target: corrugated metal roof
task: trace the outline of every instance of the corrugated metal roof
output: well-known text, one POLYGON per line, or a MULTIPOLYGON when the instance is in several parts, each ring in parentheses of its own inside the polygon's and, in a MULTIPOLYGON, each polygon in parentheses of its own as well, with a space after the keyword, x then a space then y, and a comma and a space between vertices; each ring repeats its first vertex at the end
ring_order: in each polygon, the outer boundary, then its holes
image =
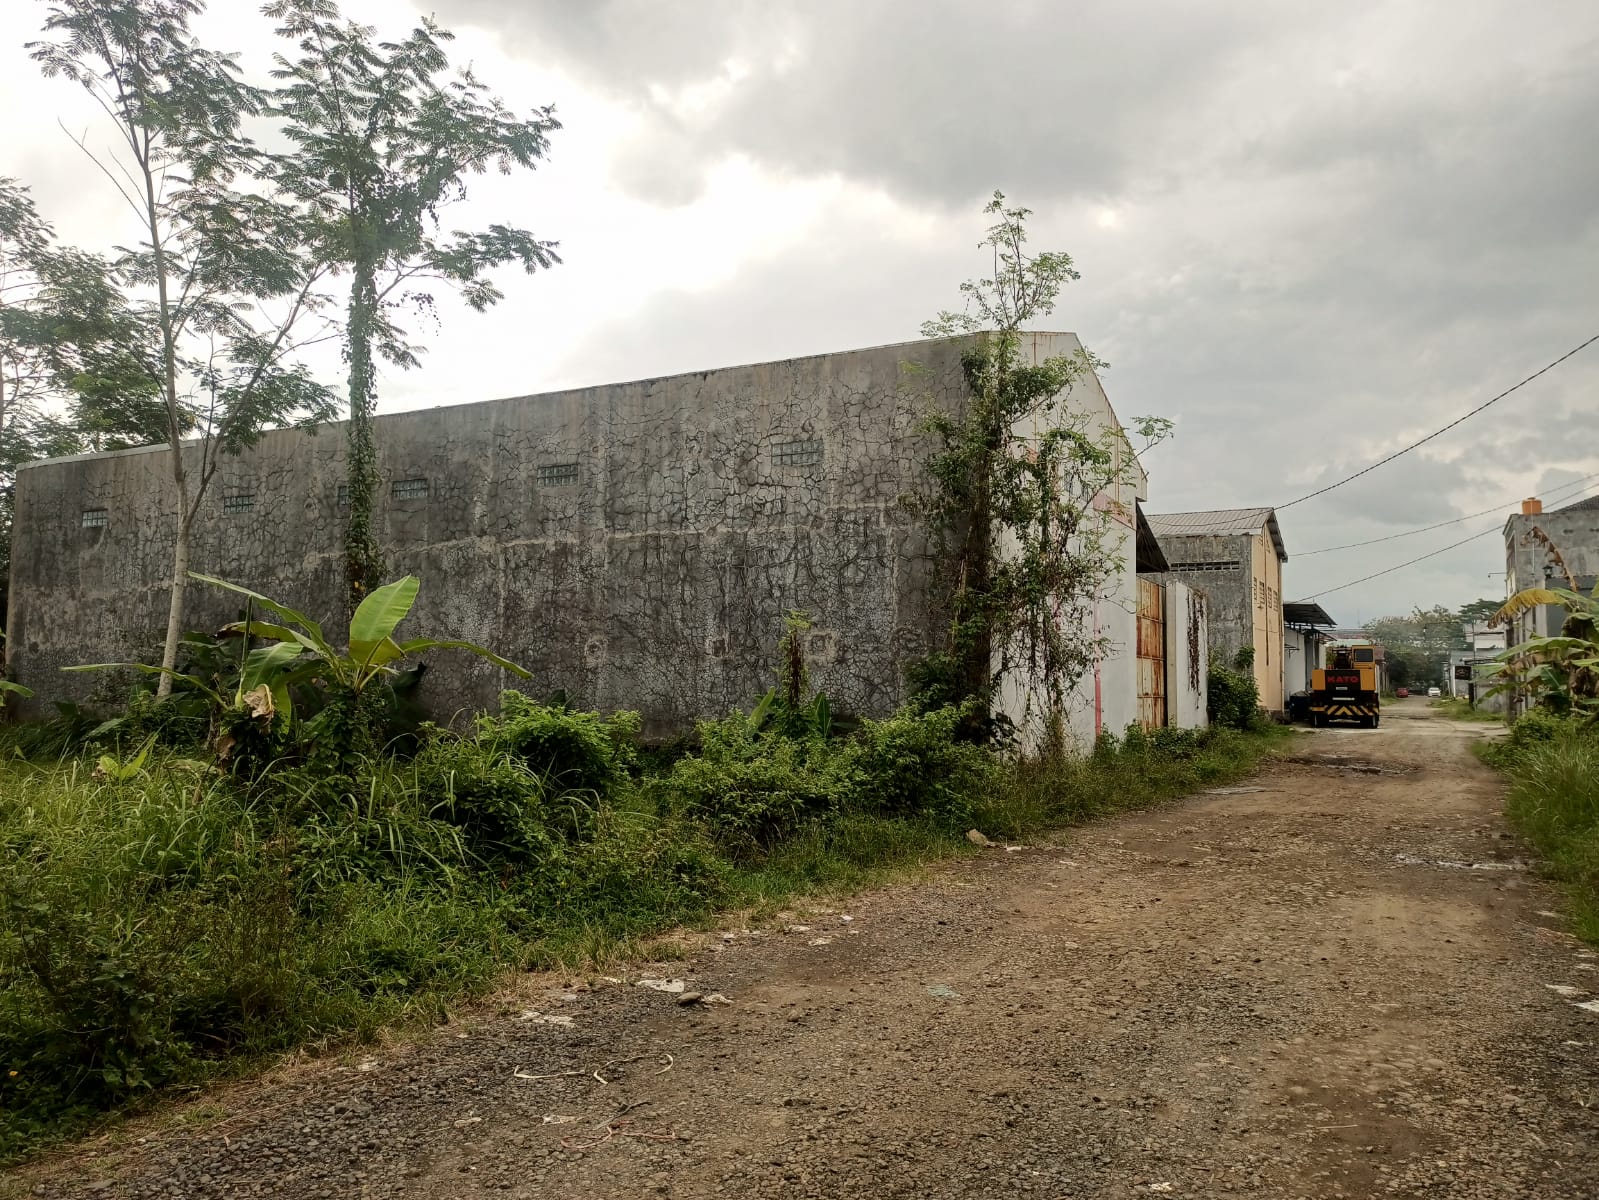
POLYGON ((1161 514, 1147 513, 1148 522, 1156 537, 1254 535, 1265 525, 1271 534, 1279 559, 1286 561, 1287 556, 1281 533, 1273 509, 1264 507, 1161 514))
POLYGON ((1282 603, 1285 624, 1318 627, 1334 627, 1336 623, 1319 604, 1307 601, 1292 601, 1282 603))

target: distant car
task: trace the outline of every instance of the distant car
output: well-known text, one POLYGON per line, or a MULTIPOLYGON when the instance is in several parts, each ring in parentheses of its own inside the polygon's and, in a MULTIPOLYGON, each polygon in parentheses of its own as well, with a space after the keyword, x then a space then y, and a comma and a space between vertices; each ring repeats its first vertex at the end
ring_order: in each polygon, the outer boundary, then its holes
POLYGON ((1428 687, 1428 698, 1434 698, 1441 697, 1441 689, 1436 686, 1428 687))
POLYGON ((1395 696, 1401 699, 1408 698, 1409 694, 1408 687, 1400 686, 1395 689, 1395 696))

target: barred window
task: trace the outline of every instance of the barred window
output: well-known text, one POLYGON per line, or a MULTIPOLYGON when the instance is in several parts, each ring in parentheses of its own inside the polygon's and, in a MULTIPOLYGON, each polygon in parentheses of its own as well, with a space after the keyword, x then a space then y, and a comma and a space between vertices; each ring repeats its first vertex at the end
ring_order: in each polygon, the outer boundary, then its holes
POLYGON ((822 441, 816 439, 773 443, 772 448, 772 462, 774 466, 789 467, 815 465, 821 463, 823 455, 822 441))
POLYGON ((238 514, 253 510, 255 502, 255 493, 243 492, 223 494, 222 509, 225 514, 238 514))
POLYGON ((396 479, 391 486, 391 498, 398 500, 409 500, 426 499, 429 492, 429 481, 425 478, 396 479))
POLYGON ((536 467, 536 477, 539 487, 549 487, 569 485, 578 483, 578 463, 542 464, 536 467))
POLYGON ((336 486, 335 502, 338 507, 348 507, 350 500, 350 492, 349 485, 345 483, 341 483, 336 486))
POLYGON ((81 525, 84 528, 99 528, 108 526, 108 510, 102 508, 82 510, 81 525))

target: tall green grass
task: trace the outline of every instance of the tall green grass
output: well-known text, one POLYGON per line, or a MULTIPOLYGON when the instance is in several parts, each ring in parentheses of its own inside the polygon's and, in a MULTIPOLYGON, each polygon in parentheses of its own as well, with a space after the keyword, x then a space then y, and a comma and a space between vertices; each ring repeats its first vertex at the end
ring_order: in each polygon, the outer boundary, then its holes
POLYGON ((1551 873, 1568 886, 1574 903, 1577 932, 1589 942, 1599 943, 1599 732, 1581 730, 1570 724, 1550 737, 1527 741, 1504 762, 1511 779, 1506 812, 1514 828, 1546 857, 1551 873))
MULTIPOLYGON (((796 749, 723 730, 693 756, 641 775, 626 744, 614 752, 630 769, 610 775, 540 769, 522 742, 545 744, 568 728, 541 712, 517 710, 514 721, 459 739, 440 734, 413 757, 372 759, 346 778, 290 767, 248 784, 164 750, 122 783, 99 777, 89 759, 0 757, 0 1160, 11 1159, 181 1083, 242 1069, 265 1053, 373 1034, 389 1024, 432 1020, 515 967, 581 966, 634 951, 645 938, 731 910, 773 911, 805 892, 851 890, 897 872, 970 851, 967 828, 1012 841, 1241 776, 1276 742, 1282 731, 1129 738, 1081 761, 1009 762, 949 740, 951 717, 940 713, 870 722, 859 736, 796 749), (604 784, 600 791, 566 787, 561 779, 604 784)), ((603 728, 584 753, 608 754, 603 728)))

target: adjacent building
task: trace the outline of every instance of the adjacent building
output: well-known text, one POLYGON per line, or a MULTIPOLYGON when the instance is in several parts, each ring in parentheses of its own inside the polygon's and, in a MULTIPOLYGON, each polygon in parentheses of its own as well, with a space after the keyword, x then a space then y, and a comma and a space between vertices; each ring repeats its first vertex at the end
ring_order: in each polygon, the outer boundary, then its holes
POLYGON ((1253 667, 1262 706, 1272 713, 1284 710, 1284 617, 1282 605, 1282 568, 1288 557, 1274 511, 1269 508, 1236 509, 1147 515, 1150 526, 1158 539, 1174 576, 1205 594, 1208 611, 1208 643, 1210 654, 1229 663, 1244 648, 1253 650, 1253 667))
MULTIPOLYGON (((1568 588, 1574 581, 1578 590, 1590 594, 1599 578, 1599 495, 1546 511, 1538 498, 1524 500, 1520 512, 1509 516, 1504 528, 1507 595, 1535 587, 1568 588)), ((1538 606, 1515 617, 1504 627, 1507 648, 1517 646, 1533 637, 1558 635, 1567 611, 1559 604, 1538 606)))
MULTIPOLYGON (((947 644, 950 562, 944 546, 907 501, 928 488, 929 412, 960 412, 968 395, 961 359, 970 339, 947 338, 377 417, 381 488, 377 530, 392 575, 417 574, 422 582, 409 633, 480 642, 531 669, 534 694, 564 693, 576 705, 641 711, 649 734, 662 735, 751 703, 770 686, 775 645, 788 610, 805 610, 813 622, 806 644, 814 681, 841 711, 883 716, 906 699, 905 666, 947 644)), ((164 446, 28 464, 17 475, 8 670, 38 693, 36 703, 83 697, 96 680, 58 668, 84 662, 153 659, 164 629, 173 541, 174 492, 164 446)), ((344 429, 277 430, 222 466, 193 533, 192 569, 237 581, 332 622, 343 609, 344 429)), ((1148 481, 1092 373, 1075 384, 1067 400, 1085 432, 1113 446, 1119 477, 1094 503, 1110 522, 1117 573, 1091 620, 1113 649, 1079 689, 1068 723, 1080 744, 1154 713, 1140 701, 1139 658, 1154 672, 1155 643, 1140 645, 1137 510, 1148 481)), ((1162 718, 1191 722, 1204 707, 1202 666, 1190 648, 1205 608, 1184 586, 1161 590, 1158 607, 1180 651, 1159 658, 1159 674, 1178 673, 1162 718)), ((422 683, 424 703, 440 716, 490 704, 514 679, 475 657, 440 654, 422 683)), ((190 593, 189 627, 210 630, 238 616, 235 596, 196 584, 190 593)), ((1238 536, 1233 548, 1275 605, 1281 541, 1263 555, 1238 536)), ((1075 334, 1027 334, 1032 361, 1081 350, 1075 334)), ((1256 670, 1273 669, 1280 656, 1280 620, 1256 670)), ((1025 708, 1026 680, 1004 702, 1025 708)))
POLYGON ((1324 647, 1333 642, 1331 631, 1337 623, 1317 603, 1305 601, 1283 603, 1282 612, 1284 629, 1283 684, 1284 703, 1295 694, 1312 690, 1314 670, 1325 665, 1324 647))

